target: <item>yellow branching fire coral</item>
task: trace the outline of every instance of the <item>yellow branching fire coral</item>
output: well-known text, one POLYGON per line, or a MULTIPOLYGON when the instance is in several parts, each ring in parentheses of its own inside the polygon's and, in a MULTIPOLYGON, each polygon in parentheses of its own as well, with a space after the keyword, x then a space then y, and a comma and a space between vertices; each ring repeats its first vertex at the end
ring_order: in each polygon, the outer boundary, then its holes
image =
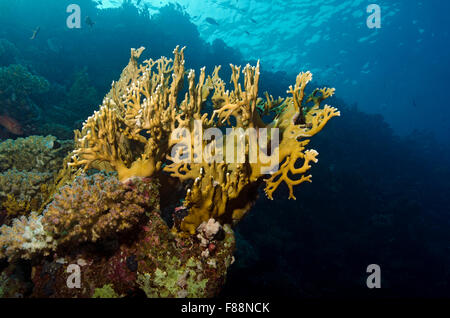
POLYGON ((87 169, 92 168, 117 171, 120 181, 136 177, 152 177, 163 171, 188 187, 184 203, 188 211, 178 230, 194 235, 198 226, 212 218, 224 224, 237 222, 250 208, 257 194, 257 187, 265 182, 265 193, 272 200, 274 191, 284 182, 290 190, 289 198, 294 198, 293 186, 312 179, 307 173, 313 162, 317 162, 318 151, 305 149, 311 137, 320 132, 331 118, 341 115, 336 108, 326 105, 321 107, 322 102, 334 94, 334 88, 315 89, 310 95, 306 93, 307 84, 312 80, 312 74, 308 72, 298 74, 295 85, 286 92, 291 96, 276 99, 266 92, 263 98, 259 96, 260 65, 241 67, 232 65, 231 88, 219 77, 220 67, 216 67, 211 75, 206 76, 205 68, 201 69, 197 80, 194 70, 185 71, 184 50, 176 47, 173 60, 162 57, 157 60, 150 59, 139 65, 138 60, 144 48, 132 50, 130 62, 123 72, 119 81, 113 83, 111 91, 105 98, 99 110, 86 121, 81 131, 76 132, 76 146, 69 166, 87 169), (182 85, 186 79, 187 89, 183 92, 182 85), (267 123, 262 119, 269 117, 274 119, 267 123), (214 110, 208 113, 209 104, 214 110), (222 134, 227 127, 227 134, 222 134))
POLYGON ((177 108, 176 101, 184 76, 184 69, 183 50, 175 49, 175 61, 164 58, 155 61, 149 60, 142 66, 137 66, 137 60, 142 52, 142 48, 138 50, 132 50, 132 57, 119 82, 113 84, 112 90, 104 100, 100 109, 86 121, 81 132, 76 133, 76 149, 73 157, 74 161, 71 165, 78 166, 104 168, 108 166, 118 172, 121 181, 134 177, 148 177, 160 170, 167 154, 169 137, 174 125, 177 108))

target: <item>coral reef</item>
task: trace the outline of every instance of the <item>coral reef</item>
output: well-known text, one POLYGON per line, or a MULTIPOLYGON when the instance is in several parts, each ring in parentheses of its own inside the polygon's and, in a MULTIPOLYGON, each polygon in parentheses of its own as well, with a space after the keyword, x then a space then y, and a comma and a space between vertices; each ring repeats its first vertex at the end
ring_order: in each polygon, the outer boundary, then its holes
POLYGON ((3 225, 0 229, 0 258, 7 257, 9 261, 21 258, 24 259, 31 259, 31 257, 40 254, 47 254, 56 247, 56 243, 53 239, 50 233, 45 230, 42 221, 42 217, 35 212, 32 212, 28 217, 24 216, 14 219, 12 226, 3 225))
POLYGON ((53 177, 53 173, 26 171, 19 171, 15 169, 10 169, 4 173, 0 173, 0 201, 8 214, 14 216, 34 210, 38 210, 46 197, 46 193, 47 183, 51 182, 53 177))
POLYGON ((76 177, 72 184, 62 187, 59 192, 41 215, 33 212, 27 217, 23 216, 14 220, 11 226, 4 225, 0 229, 0 258, 7 258, 12 265, 22 259, 28 260, 32 258, 35 265, 31 273, 34 284, 32 291, 34 297, 119 297, 143 291, 148 297, 212 297, 218 293, 225 280, 228 267, 232 264, 235 245, 234 234, 228 225, 223 227, 213 220, 206 223, 200 227, 198 235, 204 237, 207 242, 199 240, 194 236, 181 237, 173 233, 162 218, 159 206, 158 183, 150 179, 134 179, 122 184, 113 174, 98 173, 91 176, 84 175, 76 177), (82 288, 67 288, 67 269, 70 264, 77 264, 83 267, 82 288))
POLYGON ((2 105, 2 115, 6 114, 17 121, 20 121, 21 126, 26 126, 39 120, 41 116, 42 111, 36 104, 34 100, 36 97, 49 91, 50 85, 48 81, 42 77, 32 74, 25 66, 18 64, 12 64, 5 67, 0 67, 0 102, 2 105))
POLYGON ((99 103, 99 97, 95 88, 90 83, 86 68, 82 68, 74 73, 72 85, 62 85, 53 81, 51 82, 39 74, 49 75, 49 70, 28 60, 23 60, 19 57, 23 50, 19 51, 14 44, 4 39, 0 39, 0 103, 3 107, 0 111, 0 138, 10 138, 16 135, 30 135, 51 134, 62 138, 73 139, 73 128, 79 128, 82 121, 87 115, 93 111, 92 106, 99 103))
MULTIPOLYGON (((34 284, 33 297, 106 297, 131 296, 142 291, 149 297, 211 297, 217 295, 225 280, 228 267, 232 264, 235 245, 234 234, 229 226, 218 227, 215 236, 210 231, 209 242, 214 247, 206 258, 204 254, 205 247, 195 236, 183 237, 173 234, 161 216, 157 194, 152 192, 150 201, 145 193, 150 186, 156 191, 156 184, 149 179, 139 181, 135 189, 143 189, 142 197, 153 203, 140 217, 141 221, 133 231, 98 240, 79 245, 75 240, 68 246, 72 252, 68 253, 66 248, 58 249, 48 257, 33 267, 32 276, 34 284), (68 288, 66 284, 67 269, 70 264, 81 264, 81 288, 68 288)), ((46 210, 43 218, 44 226, 49 218, 46 210)), ((98 182, 111 182, 101 177, 98 182)), ((123 187, 131 187, 128 183, 123 187)))
POLYGON ((100 288, 96 288, 92 297, 95 298, 120 298, 120 296, 116 294, 113 288, 112 284, 107 284, 100 288))
POLYGON ((105 98, 99 110, 86 120, 81 131, 76 132, 76 145, 70 165, 76 167, 115 170, 122 181, 135 177, 151 177, 163 170, 181 182, 195 181, 187 192, 184 204, 189 212, 177 230, 193 235, 200 224, 213 218, 223 223, 236 223, 250 208, 259 183, 266 182, 266 195, 272 200, 273 193, 283 181, 290 189, 289 198, 295 198, 292 191, 293 186, 312 179, 306 174, 312 162, 317 162, 317 150, 305 150, 310 138, 321 131, 330 118, 341 115, 336 109, 327 105, 320 109, 321 102, 334 94, 334 89, 324 88, 315 90, 308 96, 304 90, 313 77, 311 73, 300 73, 294 86, 289 88, 290 97, 275 99, 267 93, 265 99, 258 97, 258 85, 260 73, 259 61, 256 67, 247 66, 241 71, 244 75, 244 87, 240 82, 241 67, 231 65, 233 90, 226 90, 225 82, 218 75, 220 67, 216 67, 212 75, 206 77, 205 68, 201 69, 198 81, 193 70, 185 72, 184 49, 174 49, 174 60, 162 57, 157 60, 146 60, 142 66, 137 63, 143 49, 132 50, 130 62, 123 72, 119 81, 113 83, 111 91, 105 98), (237 148, 234 135, 212 140, 202 138, 201 132, 209 128, 224 127, 225 123, 234 128, 258 130, 265 127, 271 132, 277 130, 280 136, 279 145, 271 148, 270 137, 266 136, 266 143, 259 146, 266 150, 270 149, 271 155, 261 153, 254 158, 251 152, 253 146, 237 148), (219 143, 227 150, 233 149, 238 159, 230 163, 214 159, 219 143), (188 90, 184 96, 179 96, 187 72, 188 90), (208 96, 215 110, 211 115, 205 112, 208 96), (272 122, 266 123, 262 120, 263 115, 276 114, 272 122), (190 131, 190 138, 180 138, 179 130, 190 131), (209 155, 202 156, 203 149, 209 149, 209 155), (278 157, 274 163, 271 157, 278 157), (271 177, 263 179, 272 172, 271 177), (303 162, 297 169, 298 162, 303 162))
POLYGON ((57 83, 52 83, 51 90, 51 97, 48 93, 44 96, 45 104, 45 108, 42 108, 43 114, 42 119, 35 131, 38 135, 43 132, 54 135, 61 139, 73 139, 73 130, 79 128, 86 117, 90 115, 101 100, 101 96, 97 93, 97 89, 93 86, 86 68, 82 68, 75 71, 70 85, 64 86, 57 83))
POLYGON ((32 211, 40 211, 50 195, 52 191, 52 185, 56 174, 61 168, 64 156, 72 149, 72 141, 58 141, 54 136, 31 136, 26 138, 19 138, 15 140, 10 139, 0 143, 0 213, 6 213, 9 218, 21 215, 25 215, 32 211))
POLYGON ((97 92, 95 88, 91 86, 86 67, 74 74, 74 80, 67 94, 67 101, 65 106, 64 104, 64 108, 72 112, 75 110, 77 111, 77 119, 82 118, 81 116, 87 116, 86 111, 90 111, 90 108, 86 107, 89 105, 91 107, 96 104, 100 100, 97 92), (81 110, 82 114, 78 114, 81 110))
POLYGON ((130 181, 126 184, 122 184, 114 177, 99 173, 92 176, 78 176, 71 185, 62 187, 44 211, 44 222, 47 230, 51 233, 59 245, 69 243, 75 245, 85 242, 94 242, 101 238, 106 239, 120 232, 128 230, 138 223, 141 216, 145 214, 146 207, 153 206, 158 187, 156 184, 148 183, 138 180, 130 181))
POLYGON ((14 219, 11 226, 3 225, 0 229, 0 245, 3 250, 0 254, 0 258, 6 257, 10 260, 21 258, 27 259, 36 254, 46 254, 57 247, 77 246, 81 243, 90 242, 95 242, 99 239, 107 239, 131 228, 138 223, 145 212, 147 207, 155 205, 155 198, 158 189, 157 184, 138 180, 124 184, 120 183, 114 176, 99 173, 92 176, 77 176, 72 184, 62 187, 41 215, 32 211, 28 218, 24 216, 14 219))
MULTIPOLYGON (((317 89, 307 96, 305 90, 312 77, 311 73, 300 73, 294 86, 289 87, 289 97, 275 99, 266 92, 264 99, 258 96, 260 66, 242 68, 231 65, 233 89, 227 91, 225 83, 219 76, 220 66, 208 77, 203 67, 197 81, 194 70, 185 71, 184 49, 174 49, 174 59, 147 60, 140 66, 138 60, 144 49, 132 50, 130 61, 103 101, 99 110, 86 120, 81 131, 75 131, 75 150, 65 158, 58 173, 50 173, 45 183, 50 203, 43 209, 15 219, 12 224, 0 227, 0 258, 6 258, 12 264, 33 258, 32 280, 34 284, 32 297, 120 297, 143 293, 148 297, 211 297, 217 295, 225 281, 228 268, 234 262, 235 238, 232 228, 249 210, 258 196, 258 188, 265 183, 265 191, 269 199, 281 183, 285 183, 294 199, 293 186, 312 179, 307 173, 312 162, 317 162, 317 151, 306 149, 309 139, 320 131, 332 117, 341 115, 336 108, 320 104, 334 93, 334 89, 317 89), (66 281, 69 265, 81 267, 81 288, 69 288, 66 281), (182 97, 182 84, 186 79, 189 86, 182 97), (168 198, 160 199, 164 192, 173 192, 168 198), (231 133, 221 134, 224 128, 232 128, 231 133), (219 155, 227 154, 226 162, 219 155), (240 84, 241 72, 244 78, 240 84)), ((9 171, 5 178, 22 174, 24 181, 48 172, 53 166, 51 155, 55 140, 44 138, 35 143, 44 149, 44 154, 35 154, 27 164, 10 151, 19 145, 10 141, 4 147, 5 158, 0 157, 0 164, 9 171), (33 174, 25 174, 16 170, 20 166, 28 167, 33 174)), ((20 209, 31 209, 31 204, 22 206, 13 196, 5 207, 17 214, 20 209)), ((39 181, 29 182, 30 186, 37 194, 39 181)), ((26 146, 29 141, 20 140, 24 145, 24 155, 31 153, 26 146)))
POLYGON ((19 138, 15 140, 9 139, 0 143, 0 171, 4 171, 10 169, 16 169, 20 171, 53 172, 58 170, 61 168, 62 158, 65 157, 72 147, 72 143, 69 141, 62 141, 58 140, 53 136, 31 136, 26 138, 19 138))
POLYGON ((19 55, 19 51, 14 44, 5 39, 0 39, 0 66, 6 66, 12 64, 16 61, 17 56, 19 55))

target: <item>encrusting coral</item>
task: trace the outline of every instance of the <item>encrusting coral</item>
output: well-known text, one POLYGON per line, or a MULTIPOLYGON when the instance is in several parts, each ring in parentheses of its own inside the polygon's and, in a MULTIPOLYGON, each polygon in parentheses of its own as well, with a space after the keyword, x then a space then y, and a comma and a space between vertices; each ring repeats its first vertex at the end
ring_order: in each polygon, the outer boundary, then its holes
POLYGON ((32 136, 25 138, 19 138, 15 140, 9 139, 0 143, 0 209, 3 208, 9 217, 22 215, 26 215, 33 210, 40 211, 53 190, 51 185, 56 174, 62 165, 63 159, 72 148, 73 143, 70 141, 59 141, 53 136, 32 136))
POLYGON ((67 243, 77 244, 85 242, 95 242, 100 238, 104 239, 131 228, 139 222, 141 216, 145 214, 146 208, 155 204, 155 198, 158 188, 156 184, 143 182, 139 180, 130 181, 124 185, 114 177, 99 173, 92 176, 78 176, 71 185, 67 185, 61 188, 52 201, 43 212, 44 216, 43 222, 47 231, 51 233, 59 245, 67 243))
POLYGON ((0 173, 0 202, 6 210, 9 215, 16 215, 23 214, 33 209, 35 210, 39 209, 40 205, 46 198, 46 184, 52 181, 53 175, 52 173, 28 171, 19 171, 15 169, 5 171, 5 173, 0 173))
POLYGON ((201 69, 198 82, 194 71, 185 72, 184 49, 174 49, 174 60, 162 57, 157 60, 146 60, 142 66, 137 64, 143 48, 132 50, 132 56, 119 81, 114 83, 110 92, 105 98, 99 110, 87 119, 81 131, 76 132, 76 145, 70 165, 76 167, 116 170, 121 181, 136 177, 151 177, 162 170, 181 181, 196 180, 187 192, 184 204, 189 212, 181 224, 181 231, 193 234, 201 223, 213 218, 224 223, 236 222, 250 209, 257 186, 264 180, 266 184, 265 192, 271 200, 280 183, 285 182, 290 191, 290 198, 294 199, 293 186, 312 179, 307 173, 311 162, 317 162, 318 153, 314 150, 306 150, 308 139, 320 131, 332 117, 341 115, 336 109, 327 105, 320 109, 321 102, 334 94, 334 89, 325 88, 314 90, 310 95, 306 95, 305 88, 312 78, 312 74, 308 72, 299 74, 294 86, 288 89, 289 97, 276 99, 266 93, 264 99, 257 96, 260 72, 259 61, 256 67, 246 66, 242 71, 244 78, 243 87, 240 82, 241 67, 231 65, 233 90, 226 90, 225 82, 218 75, 220 67, 216 67, 212 75, 206 77, 205 68, 201 69), (251 146, 240 148, 234 143, 235 135, 209 140, 200 136, 201 132, 209 128, 222 127, 229 123, 233 128, 256 129, 266 128, 270 133, 279 129, 279 145, 271 149, 271 134, 267 134, 266 143, 259 146, 267 151, 252 159, 251 146), (218 154, 217 147, 220 143, 224 153, 234 147, 234 162, 207 160, 218 154), (204 110, 209 96, 215 110, 211 115, 204 110), (187 72, 188 89, 184 96, 179 96, 187 72), (173 133, 185 129, 191 133, 187 139, 173 133), (264 123, 262 116, 275 113, 273 122, 264 123), (209 158, 202 155, 203 149, 209 149, 209 158), (275 156, 277 160, 273 163, 269 159, 275 156), (297 162, 303 162, 300 167, 296 167, 297 162), (197 146, 202 149, 198 155, 197 146), (184 147, 174 147, 184 143, 184 147), (184 156, 185 160, 176 160, 184 156))
POLYGON ((4 141, 0 143, 0 172, 11 169, 15 169, 19 171, 23 171, 54 172, 59 170, 63 159, 73 146, 72 142, 68 141, 62 141, 58 140, 53 136, 30 136, 26 138, 19 138, 14 140, 10 139, 4 141))
POLYGON ((0 258, 6 256, 11 259, 15 257, 27 259, 39 251, 43 254, 49 251, 49 245, 44 243, 53 242, 51 246, 53 250, 58 246, 68 246, 67 242, 77 247, 80 243, 89 242, 95 242, 99 239, 105 239, 113 237, 118 233, 128 230, 138 223, 145 214, 147 208, 156 206, 158 184, 144 180, 138 180, 130 181, 126 184, 119 182, 115 176, 98 173, 92 176, 83 175, 76 177, 73 183, 62 187, 41 215, 32 211, 29 218, 25 217, 14 219, 12 226, 3 225, 0 229, 0 258), (32 239, 40 241, 34 244, 27 241, 32 239), (40 240, 40 236, 46 239, 40 240))

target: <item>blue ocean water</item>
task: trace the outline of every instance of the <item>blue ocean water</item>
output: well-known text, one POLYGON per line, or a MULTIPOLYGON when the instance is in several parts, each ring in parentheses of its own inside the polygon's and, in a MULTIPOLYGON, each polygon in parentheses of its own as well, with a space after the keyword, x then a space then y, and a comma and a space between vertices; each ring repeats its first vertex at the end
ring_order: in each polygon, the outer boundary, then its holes
MULTIPOLYGON (((269 201, 261 195, 252 211, 236 228, 238 240, 236 263, 231 269, 222 296, 245 295, 307 297, 371 297, 365 284, 367 264, 380 264, 383 271, 383 287, 379 295, 389 297, 448 297, 450 293, 450 258, 448 253, 450 234, 449 140, 450 134, 448 91, 450 64, 449 28, 446 20, 450 7, 447 1, 365 0, 201 0, 156 1, 150 0, 0 0, 0 67, 4 70, 16 70, 48 81, 48 86, 25 81, 12 88, 12 83, 0 82, 0 115, 14 120, 21 128, 21 136, 53 134, 60 139, 73 139, 73 129, 80 128, 83 121, 94 112, 128 61, 131 48, 146 46, 145 57, 170 56, 177 45, 186 46, 186 66, 197 70, 204 66, 210 74, 215 65, 223 65, 221 76, 226 79, 231 73, 228 64, 243 65, 261 63, 261 92, 268 91, 275 96, 284 96, 300 71, 312 71, 314 86, 336 87, 336 96, 328 102, 341 110, 342 116, 329 124, 311 143, 320 151, 320 163, 312 168, 313 182, 295 189, 296 201, 287 201, 287 189, 281 189, 275 201, 269 201), (81 7, 81 25, 73 27, 68 24, 71 3, 81 7), (370 4, 377 4, 380 16, 372 17, 375 11, 367 10, 370 4)), ((20 136, 10 123, 0 126, 0 140, 20 136)))
MULTIPOLYGON (((427 1, 402 1, 390 0, 373 2, 361 0, 349 1, 306 0, 286 1, 188 1, 143 1, 138 2, 140 8, 147 6, 152 14, 169 3, 179 5, 189 16, 198 29, 201 38, 210 43, 217 39, 223 40, 229 46, 240 51, 245 59, 261 60, 264 69, 287 72, 291 77, 303 70, 312 70, 316 80, 335 87, 339 96, 345 96, 348 103, 355 103, 366 112, 382 114, 398 133, 405 134, 417 129, 424 129, 433 131, 445 140, 450 134, 447 116, 442 116, 438 119, 431 114, 446 113, 446 76, 450 71, 447 57, 450 52, 449 43, 449 28, 445 21, 445 14, 450 8, 448 2, 435 0, 427 1), (381 28, 368 28, 367 21, 372 12, 367 13, 367 8, 372 2, 380 7, 381 28), (218 23, 208 23, 207 18, 211 18, 218 23)), ((103 1, 103 7, 119 6, 121 1, 103 1)))

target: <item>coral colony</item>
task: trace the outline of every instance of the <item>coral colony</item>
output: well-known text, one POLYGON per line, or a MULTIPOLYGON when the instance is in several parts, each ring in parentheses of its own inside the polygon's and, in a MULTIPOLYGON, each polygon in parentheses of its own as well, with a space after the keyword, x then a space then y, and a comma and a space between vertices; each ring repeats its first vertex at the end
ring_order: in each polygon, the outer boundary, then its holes
MULTIPOLYGON (((309 72, 298 74, 295 85, 288 87, 288 97, 275 99, 267 93, 261 98, 258 91, 260 66, 232 67, 231 90, 226 89, 226 84, 219 76, 219 66, 208 77, 204 67, 197 76, 194 70, 185 71, 184 50, 176 47, 173 59, 163 58, 137 63, 144 49, 132 49, 129 63, 104 99, 98 111, 86 120, 81 130, 75 132, 75 144, 57 142, 53 137, 32 137, 3 142, 0 146, 1 183, 22 185, 1 194, 9 220, 0 229, 0 257, 8 260, 9 266, 1 276, 7 275, 21 259, 32 259, 33 297, 120 297, 140 290, 150 297, 209 297, 217 295, 226 278, 227 269, 234 261, 235 240, 232 227, 249 212, 262 186, 269 200, 282 183, 289 189, 289 198, 294 199, 293 187, 311 179, 307 172, 317 160, 318 152, 307 148, 309 138, 320 132, 331 118, 340 115, 336 108, 320 104, 335 92, 331 88, 316 89, 309 95, 304 90, 313 77, 309 72), (69 284, 68 276, 74 263, 82 267, 78 284, 69 284)), ((12 278, 3 280, 1 294, 20 293, 22 286, 12 278)))

